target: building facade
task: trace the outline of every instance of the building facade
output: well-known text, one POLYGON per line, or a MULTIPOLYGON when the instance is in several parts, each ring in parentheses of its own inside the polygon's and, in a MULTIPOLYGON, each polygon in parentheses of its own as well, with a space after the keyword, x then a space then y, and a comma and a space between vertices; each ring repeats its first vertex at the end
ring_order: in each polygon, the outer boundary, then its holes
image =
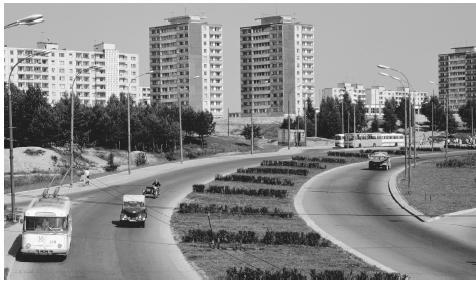
POLYGON ((476 46, 471 46, 469 47, 462 47, 452 48, 454 53, 443 54, 439 54, 438 58, 439 76, 439 98, 443 103, 449 97, 449 107, 451 111, 457 111, 459 107, 465 105, 467 100, 476 97, 476 46))
POLYGON ((101 43, 94 45, 94 51, 76 51, 64 49, 59 49, 58 43, 38 42, 36 48, 27 48, 5 47, 5 62, 4 66, 5 74, 5 81, 7 81, 12 67, 20 60, 39 52, 50 51, 47 55, 33 57, 22 61, 13 71, 11 77, 11 82, 21 89, 26 90, 29 86, 38 87, 47 94, 50 104, 58 101, 65 95, 70 95, 73 82, 77 75, 74 85, 74 92, 81 102, 86 105, 105 104, 112 95, 127 94, 130 90, 131 97, 135 100, 139 93, 138 82, 139 58, 137 54, 120 53, 114 44, 101 43), (93 65, 103 69, 96 71, 87 69, 93 65))
MULTIPOLYGON (((371 116, 377 115, 379 118, 383 117, 383 110, 385 105, 385 101, 394 98, 399 105, 403 98, 408 96, 409 92, 409 88, 400 87, 394 90, 385 89, 385 87, 381 86, 373 86, 365 90, 366 98, 365 106, 366 108, 366 115, 371 116)), ((416 114, 420 114, 421 105, 428 96, 428 92, 417 91, 413 91, 410 93, 412 101, 415 103, 415 110, 416 114)))
POLYGON ((305 101, 307 97, 314 98, 315 80, 315 38, 313 25, 297 23, 294 18, 287 16, 272 16, 260 18, 260 25, 240 28, 241 109, 244 117, 252 113, 261 116, 284 116, 289 112, 291 115, 302 114, 305 101))
POLYGON ((366 98, 366 91, 365 87, 361 84, 356 83, 354 84, 346 82, 342 82, 337 84, 337 87, 333 88, 324 88, 322 91, 322 98, 330 97, 333 98, 337 97, 340 100, 346 91, 349 95, 349 97, 352 101, 357 102, 360 98, 365 104, 366 98))
POLYGON ((224 117, 223 92, 223 29, 221 25, 207 23, 202 16, 181 16, 166 19, 169 23, 163 26, 149 27, 150 68, 155 72, 150 75, 151 99, 152 103, 157 102, 168 104, 178 104, 179 95, 183 105, 190 105, 194 110, 208 111, 216 117, 224 117))
POLYGON ((138 100, 140 103, 150 105, 151 103, 151 99, 150 95, 151 91, 150 87, 139 87, 140 90, 138 100))

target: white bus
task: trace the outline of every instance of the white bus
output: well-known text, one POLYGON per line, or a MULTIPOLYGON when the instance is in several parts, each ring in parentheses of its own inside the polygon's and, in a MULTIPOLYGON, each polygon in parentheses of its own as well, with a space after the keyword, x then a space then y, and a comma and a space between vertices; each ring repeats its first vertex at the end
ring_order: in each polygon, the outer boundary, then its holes
POLYGON ((71 203, 68 197, 58 195, 58 189, 52 194, 48 194, 48 188, 43 193, 41 197, 34 199, 24 213, 23 224, 22 241, 21 254, 51 255, 60 255, 67 256, 70 250, 72 230, 71 203))
POLYGON ((403 134, 395 133, 360 133, 352 134, 354 133, 345 134, 344 141, 344 146, 347 148, 354 148, 377 147, 395 147, 404 146, 405 138, 403 134))
POLYGON ((342 147, 343 149, 344 145, 344 134, 336 134, 335 137, 335 147, 342 147))

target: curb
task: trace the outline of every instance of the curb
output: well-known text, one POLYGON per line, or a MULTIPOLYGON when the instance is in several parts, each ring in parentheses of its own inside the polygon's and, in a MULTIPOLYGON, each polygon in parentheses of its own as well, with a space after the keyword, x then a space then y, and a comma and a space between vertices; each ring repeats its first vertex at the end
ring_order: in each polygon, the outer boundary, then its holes
POLYGON ((310 179, 302 185, 294 199, 294 206, 296 210, 299 215, 305 222, 310 228, 317 232, 323 237, 329 240, 333 243, 341 248, 345 251, 352 254, 361 259, 368 264, 373 265, 385 272, 398 272, 393 269, 367 256, 355 249, 349 246, 331 235, 325 231, 316 224, 311 219, 305 212, 302 204, 304 197, 304 191, 311 187, 310 183, 314 181, 321 176, 326 174, 332 171, 343 167, 350 166, 356 166, 367 162, 363 162, 355 163, 337 167, 331 169, 318 174, 310 179))

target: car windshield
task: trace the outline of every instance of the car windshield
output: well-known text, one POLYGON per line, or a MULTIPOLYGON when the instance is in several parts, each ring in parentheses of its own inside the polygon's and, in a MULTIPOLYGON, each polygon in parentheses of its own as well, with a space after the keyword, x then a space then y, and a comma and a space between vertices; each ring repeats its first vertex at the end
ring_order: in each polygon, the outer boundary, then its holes
POLYGON ((67 230, 67 221, 65 217, 25 217, 25 230, 32 231, 63 231, 67 230))
POLYGON ((126 202, 124 202, 124 207, 134 208, 135 207, 143 207, 145 206, 144 202, 130 201, 126 202))

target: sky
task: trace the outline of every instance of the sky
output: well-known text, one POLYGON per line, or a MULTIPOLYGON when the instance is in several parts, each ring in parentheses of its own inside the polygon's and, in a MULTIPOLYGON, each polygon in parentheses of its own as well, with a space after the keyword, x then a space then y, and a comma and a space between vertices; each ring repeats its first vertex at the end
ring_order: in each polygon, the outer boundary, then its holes
MULTIPOLYGON (((35 47, 38 41, 49 41, 59 43, 61 48, 76 50, 92 50, 94 44, 99 42, 114 43, 121 53, 139 53, 141 74, 149 70, 149 48, 148 27, 166 24, 165 18, 187 14, 206 16, 209 23, 223 24, 224 72, 224 105, 232 112, 240 111, 240 72, 239 27, 259 24, 255 18, 272 15, 292 15, 298 22, 315 25, 316 33, 316 91, 335 86, 340 82, 360 83, 367 87, 378 85, 393 88, 400 86, 398 82, 378 75, 377 64, 388 65, 405 73, 414 88, 421 91, 438 91, 428 81, 438 81, 438 54, 452 52, 451 48, 476 45, 476 3, 458 4, 343 4, 303 3, 299 4, 279 3, 254 4, 250 3, 203 3, 185 4, 147 3, 137 4, 115 3, 96 4, 90 3, 56 3, 48 4, 26 3, 6 3, 4 7, 4 25, 31 14, 43 14, 45 22, 35 26, 7 29, 4 34, 4 44, 13 47, 35 47)), ((149 78, 145 75, 140 82, 141 86, 149 86, 149 78)))

